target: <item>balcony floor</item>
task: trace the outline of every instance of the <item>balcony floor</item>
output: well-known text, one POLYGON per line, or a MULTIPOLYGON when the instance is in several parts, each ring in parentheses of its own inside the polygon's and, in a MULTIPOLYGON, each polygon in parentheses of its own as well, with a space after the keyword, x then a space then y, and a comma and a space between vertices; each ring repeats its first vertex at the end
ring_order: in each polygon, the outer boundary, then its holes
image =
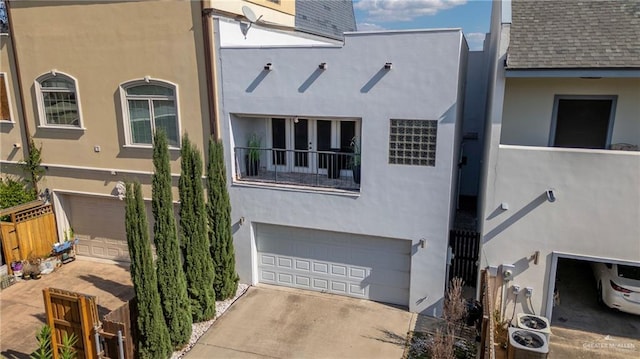
POLYGON ((359 192, 360 185, 354 182, 353 177, 344 174, 348 171, 343 170, 339 178, 328 178, 327 174, 320 173, 316 174, 312 173, 286 172, 279 172, 260 169, 257 175, 253 176, 247 176, 245 172, 236 180, 243 182, 267 183, 274 184, 292 185, 319 188, 327 188, 359 192))

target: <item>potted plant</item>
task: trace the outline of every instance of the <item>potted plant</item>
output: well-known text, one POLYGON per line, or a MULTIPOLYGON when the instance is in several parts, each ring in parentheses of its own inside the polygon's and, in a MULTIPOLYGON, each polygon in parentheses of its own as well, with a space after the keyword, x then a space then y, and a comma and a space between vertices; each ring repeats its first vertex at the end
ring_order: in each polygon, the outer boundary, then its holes
POLYGON ((353 179, 356 184, 360 184, 361 176, 361 156, 359 139, 354 136, 351 141, 351 147, 353 151, 351 166, 353 175, 353 179))
POLYGON ((260 156, 261 140, 259 136, 254 132, 249 138, 247 148, 248 146, 247 154, 245 158, 246 171, 248 176, 254 176, 258 175, 258 171, 260 164, 260 156))

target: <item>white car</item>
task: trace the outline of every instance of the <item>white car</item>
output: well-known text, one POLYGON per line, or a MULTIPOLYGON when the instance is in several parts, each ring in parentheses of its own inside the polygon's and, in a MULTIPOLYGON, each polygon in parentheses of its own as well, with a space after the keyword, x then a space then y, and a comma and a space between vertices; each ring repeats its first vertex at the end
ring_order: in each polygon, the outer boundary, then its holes
POLYGON ((598 295, 598 301, 614 309, 633 314, 640 315, 640 266, 634 266, 606 263, 592 263, 592 268, 596 279, 598 295))

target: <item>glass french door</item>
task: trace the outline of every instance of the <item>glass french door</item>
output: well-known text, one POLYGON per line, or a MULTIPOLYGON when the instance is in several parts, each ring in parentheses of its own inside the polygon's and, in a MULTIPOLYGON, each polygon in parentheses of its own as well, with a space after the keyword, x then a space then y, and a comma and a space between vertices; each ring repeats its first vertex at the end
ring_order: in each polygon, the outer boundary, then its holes
POLYGON ((309 151, 313 149, 313 144, 310 140, 312 137, 310 122, 308 119, 293 119, 292 124, 293 128, 292 133, 293 133, 292 140, 293 142, 292 146, 295 151, 293 153, 293 171, 308 172, 311 167, 311 157, 309 151))
POLYGON ((359 132, 359 123, 355 120, 284 118, 272 118, 270 127, 271 133, 271 143, 272 153, 269 165, 270 170, 315 173, 327 174, 328 165, 332 165, 334 161, 338 161, 338 167, 342 175, 350 176, 350 163, 351 159, 349 155, 333 155, 328 152, 338 152, 347 153, 352 152, 351 142, 359 132))

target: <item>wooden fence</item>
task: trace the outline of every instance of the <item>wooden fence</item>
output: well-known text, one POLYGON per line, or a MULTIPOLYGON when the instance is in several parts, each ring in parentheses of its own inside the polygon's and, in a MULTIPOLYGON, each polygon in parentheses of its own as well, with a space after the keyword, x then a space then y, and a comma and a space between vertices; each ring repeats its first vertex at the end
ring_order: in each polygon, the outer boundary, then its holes
POLYGON ((478 232, 463 230, 457 230, 455 229, 450 231, 449 245, 452 247, 453 256, 454 255, 450 269, 449 278, 453 278, 458 277, 463 279, 465 283, 472 286, 476 285, 478 272, 479 246, 480 235, 478 232))
POLYGON ((120 358, 119 352, 120 348, 118 333, 120 331, 122 338, 122 354, 124 359, 133 359, 135 354, 135 343, 134 338, 136 337, 135 328, 135 313, 137 313, 136 301, 135 297, 122 306, 106 315, 103 319, 100 334, 103 340, 102 346, 103 350, 100 354, 100 358, 109 358, 113 359, 120 358))
POLYGON ((78 358, 92 359, 97 358, 94 327, 99 323, 96 301, 95 297, 69 291, 52 288, 45 288, 43 291, 47 323, 51 329, 51 344, 54 359, 59 358, 59 349, 62 344, 62 339, 65 334, 69 336, 73 333, 78 339, 74 347, 78 358))
POLYGON ((481 333, 481 338, 479 354, 480 354, 480 359, 496 359, 495 340, 495 327, 496 325, 494 316, 496 293, 496 287, 495 278, 491 278, 487 270, 483 270, 481 273, 481 299, 483 310, 481 333))
POLYGON ((0 215, 6 215, 10 216, 10 222, 0 222, 0 233, 5 256, 5 262, 9 264, 14 261, 22 261, 34 258, 46 257, 51 254, 52 247, 58 240, 55 218, 51 204, 44 204, 40 201, 36 201, 26 204, 2 210, 0 215))

